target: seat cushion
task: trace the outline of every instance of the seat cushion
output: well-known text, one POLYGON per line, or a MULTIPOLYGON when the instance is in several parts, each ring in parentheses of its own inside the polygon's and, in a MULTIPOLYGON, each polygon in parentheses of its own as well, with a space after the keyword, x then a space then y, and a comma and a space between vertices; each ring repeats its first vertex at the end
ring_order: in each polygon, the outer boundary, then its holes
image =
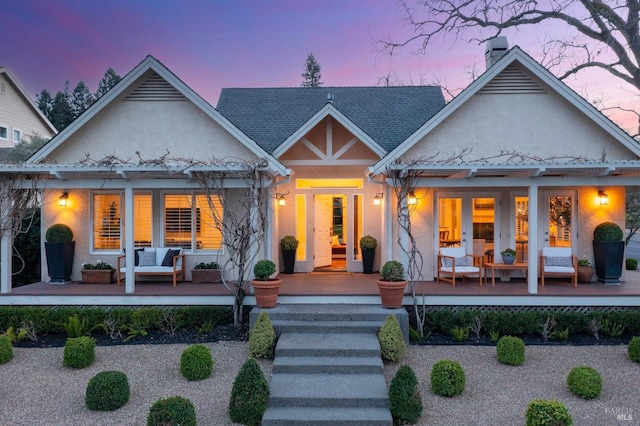
POLYGON ((549 266, 545 265, 544 270, 545 273, 556 273, 571 274, 575 273, 575 269, 573 267, 557 266, 549 266))
MULTIPOLYGON (((456 274, 467 274, 478 273, 480 272, 478 267, 470 266, 466 266, 458 267, 456 266, 455 270, 456 274)), ((451 267, 441 267, 440 270, 446 272, 453 272, 453 268, 451 267)))

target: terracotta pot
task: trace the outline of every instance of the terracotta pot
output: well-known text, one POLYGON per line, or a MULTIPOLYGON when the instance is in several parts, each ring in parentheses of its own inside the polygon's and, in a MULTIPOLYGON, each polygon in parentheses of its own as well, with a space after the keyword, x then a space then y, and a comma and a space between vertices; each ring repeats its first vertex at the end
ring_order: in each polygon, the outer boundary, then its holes
POLYGON ((591 282, 593 275, 593 268, 590 266, 578 266, 578 270, 577 275, 579 284, 580 283, 587 283, 591 282))
POLYGON ((281 283, 281 279, 270 279, 268 280, 252 280, 252 285, 254 289, 254 293, 256 298, 256 305, 260 308, 270 308, 275 307, 281 283))
POLYGON ((109 284, 114 282, 115 273, 115 269, 109 270, 85 270, 81 270, 82 278, 82 283, 103 284, 109 284))
POLYGON ((219 269, 191 269, 192 279, 192 283, 221 283, 221 277, 219 269))
POLYGON ((379 290, 383 307, 393 309, 401 307, 405 289, 408 281, 391 281, 377 280, 377 283, 379 290))

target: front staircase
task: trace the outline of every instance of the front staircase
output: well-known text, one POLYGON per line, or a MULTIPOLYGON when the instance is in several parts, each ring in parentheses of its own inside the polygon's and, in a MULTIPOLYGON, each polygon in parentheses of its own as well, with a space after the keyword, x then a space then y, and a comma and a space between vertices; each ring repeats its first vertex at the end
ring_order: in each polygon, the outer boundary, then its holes
MULTIPOLYGON (((267 311, 279 338, 276 348, 270 385, 270 395, 267 409, 263 417, 262 425, 393 425, 389 409, 388 392, 383 373, 383 367, 377 333, 388 314, 395 314, 404 330, 408 330, 407 312, 403 309, 387 310, 380 306, 356 305, 279 305, 267 311)), ((251 326, 255 322, 261 310, 256 308, 251 313, 251 326)))

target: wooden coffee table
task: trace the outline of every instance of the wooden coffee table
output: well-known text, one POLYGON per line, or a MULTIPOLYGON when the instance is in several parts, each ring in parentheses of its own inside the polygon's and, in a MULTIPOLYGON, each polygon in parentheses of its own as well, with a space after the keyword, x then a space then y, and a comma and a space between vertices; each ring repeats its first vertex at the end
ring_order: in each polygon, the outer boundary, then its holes
MULTIPOLYGON (((495 286, 495 270, 525 270, 525 276, 528 280, 528 262, 516 262, 512 264, 498 263, 485 263, 482 265, 486 268, 490 268, 491 270, 492 282, 492 286, 495 286)), ((485 273, 485 282, 488 276, 485 273)))

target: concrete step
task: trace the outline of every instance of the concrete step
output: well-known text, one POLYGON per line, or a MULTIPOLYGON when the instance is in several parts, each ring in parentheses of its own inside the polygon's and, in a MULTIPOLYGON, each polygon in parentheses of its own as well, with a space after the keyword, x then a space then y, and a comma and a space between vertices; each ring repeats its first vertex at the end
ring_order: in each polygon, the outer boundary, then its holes
POLYGON ((380 356, 380 346, 376 334, 370 333, 366 334, 358 333, 351 334, 339 333, 323 333, 318 332, 310 334, 304 333, 285 333, 280 336, 275 350, 276 356, 333 356, 338 357, 342 356, 353 357, 362 356, 366 357, 371 356, 380 356))
POLYGON ((271 379, 268 407, 314 407, 332 409, 337 407, 344 408, 388 408, 389 404, 387 387, 382 374, 274 374, 271 379))
POLYGON ((389 410, 385 408, 332 408, 332 409, 309 407, 284 408, 278 407, 272 407, 267 409, 263 417, 261 425, 266 426, 286 426, 290 425, 323 426, 347 425, 352 426, 392 426, 392 417, 389 410))
POLYGON ((289 374, 293 373, 298 374, 383 374, 383 364, 379 355, 370 357, 346 357, 342 356, 336 357, 327 356, 317 357, 307 357, 295 356, 291 357, 283 356, 277 356, 272 367, 273 374, 289 374))
POLYGON ((319 320, 315 321, 303 320, 271 320, 275 331, 279 335, 285 333, 372 333, 377 334, 382 324, 376 321, 325 321, 319 320))

